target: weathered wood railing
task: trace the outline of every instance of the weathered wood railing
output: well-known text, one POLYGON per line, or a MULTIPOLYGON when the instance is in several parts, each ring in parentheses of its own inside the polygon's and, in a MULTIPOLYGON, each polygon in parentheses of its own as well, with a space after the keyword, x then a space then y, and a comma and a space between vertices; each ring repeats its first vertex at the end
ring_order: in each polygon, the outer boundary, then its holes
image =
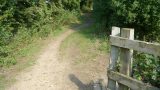
POLYGON ((160 56, 160 44, 155 44, 147 42, 142 41, 134 40, 134 29, 124 28, 120 29, 119 27, 112 27, 112 33, 110 37, 111 49, 110 64, 108 70, 108 84, 107 86, 108 90, 128 90, 129 88, 132 90, 160 90, 160 89, 149 85, 137 80, 129 76, 131 76, 132 68, 132 64, 133 50, 134 50, 150 54, 153 54, 157 56, 160 56), (120 69, 118 73, 116 70, 116 63, 119 58, 120 60, 120 69))

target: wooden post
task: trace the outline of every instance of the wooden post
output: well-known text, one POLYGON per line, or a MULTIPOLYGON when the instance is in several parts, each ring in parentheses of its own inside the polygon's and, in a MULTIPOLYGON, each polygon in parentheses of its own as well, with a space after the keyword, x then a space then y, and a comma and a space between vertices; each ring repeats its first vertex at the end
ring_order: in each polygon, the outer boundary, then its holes
MULTIPOLYGON (((111 46, 110 59, 110 61, 109 68, 107 69, 111 70, 115 70, 116 62, 118 60, 119 52, 119 48, 115 46, 111 46)), ((108 84, 107 88, 108 88, 112 90, 116 90, 116 81, 112 80, 108 78, 108 84)), ((116 27, 112 27, 112 31, 111 35, 116 36, 120 36, 120 28, 116 27)))
MULTIPOLYGON (((120 51, 120 73, 122 73, 122 74, 130 76, 132 71, 132 64, 133 54, 133 50, 128 49, 124 48, 121 48, 120 51)), ((133 40, 134 40, 134 29, 124 28, 121 30, 121 37, 127 38, 133 40)), ((119 90, 128 90, 128 87, 121 84, 119 84, 119 90)))

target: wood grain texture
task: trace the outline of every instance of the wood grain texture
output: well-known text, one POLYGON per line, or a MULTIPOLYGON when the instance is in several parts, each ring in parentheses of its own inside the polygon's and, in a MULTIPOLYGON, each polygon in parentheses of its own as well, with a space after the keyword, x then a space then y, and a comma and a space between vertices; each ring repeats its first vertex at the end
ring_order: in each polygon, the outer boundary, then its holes
MULTIPOLYGON (((115 70, 116 64, 117 59, 118 61, 119 52, 119 48, 115 46, 111 46, 110 58, 110 62, 108 70, 109 69, 115 70)), ((117 86, 116 88, 116 81, 112 80, 108 78, 108 84, 107 88, 111 89, 112 90, 116 90, 117 86)), ((119 36, 120 34, 120 28, 116 27, 112 27, 112 35, 115 36, 119 36)))
POLYGON ((117 72, 112 71, 108 70, 108 76, 109 78, 114 80, 118 82, 119 83, 123 84, 129 87, 134 90, 160 90, 160 89, 149 85, 137 80, 130 77, 117 72))
MULTIPOLYGON (((125 75, 130 76, 131 74, 132 68, 131 70, 132 66, 133 52, 133 50, 124 48, 120 48, 120 73, 121 73, 125 75)), ((128 39, 134 40, 134 29, 124 28, 122 28, 121 33, 121 37, 127 38, 128 39)), ((128 90, 128 87, 124 85, 120 84, 119 85, 119 90, 128 90)))
POLYGON ((136 40, 130 40, 126 38, 114 36, 110 36, 110 40, 111 44, 112 45, 124 48, 128 48, 129 50, 129 48, 134 50, 150 54, 153 54, 157 56, 160 56, 160 44, 156 43, 152 43, 136 40))

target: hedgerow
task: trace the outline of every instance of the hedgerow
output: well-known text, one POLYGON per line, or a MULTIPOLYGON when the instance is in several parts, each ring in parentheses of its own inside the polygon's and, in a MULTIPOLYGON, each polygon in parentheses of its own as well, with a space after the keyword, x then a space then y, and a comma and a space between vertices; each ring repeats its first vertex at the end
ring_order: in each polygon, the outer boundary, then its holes
POLYGON ((68 24, 74 20, 75 20, 76 16, 77 15, 78 15, 80 4, 79 0, 1 0, 0 3, 0 67, 8 66, 13 65, 17 63, 15 56, 14 58, 14 53, 27 45, 33 41, 31 40, 35 37, 41 38, 46 37, 57 28, 58 28, 63 25, 68 24))
POLYGON ((131 28, 135 28, 136 36, 139 39, 144 39, 148 41, 159 41, 159 37, 160 32, 159 27, 160 29, 160 1, 158 0, 128 0, 94 0, 94 14, 96 18, 97 22, 105 24, 104 25, 104 27, 111 28, 111 26, 127 27, 131 28))
MULTIPOLYGON (((112 26, 116 26, 126 28, 134 28, 135 30, 135 35, 136 39, 145 40, 145 41, 154 42, 159 42, 160 40, 160 1, 158 0, 94 0, 94 6, 93 4, 94 11, 93 9, 95 20, 96 18, 97 27, 101 27, 99 28, 106 32, 110 32, 112 26)), ((152 55, 137 53, 135 53, 134 58, 135 58, 134 63, 134 74, 133 72, 134 77, 138 79, 156 86, 160 86, 160 72, 159 70, 160 66, 160 62, 159 64, 160 59, 152 55)))

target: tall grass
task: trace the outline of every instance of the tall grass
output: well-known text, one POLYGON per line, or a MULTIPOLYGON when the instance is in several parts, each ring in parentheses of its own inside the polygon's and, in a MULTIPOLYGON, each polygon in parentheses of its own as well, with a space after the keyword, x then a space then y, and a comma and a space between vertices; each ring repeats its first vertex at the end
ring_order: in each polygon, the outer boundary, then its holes
POLYGON ((53 2, 46 3, 46 2, 39 0, 41 1, 34 3, 36 2, 21 1, 17 1, 17 0, 14 2, 1 2, 2 6, 0 8, 3 10, 1 11, 0 12, 0 20, 1 18, 0 25, 0 67, 8 67, 17 63, 16 57, 16 53, 22 51, 20 50, 26 47, 30 44, 35 42, 36 40, 45 38, 46 37, 53 35, 53 34, 55 31, 56 30, 60 30, 61 27, 65 25, 67 25, 76 21, 77 20, 78 12, 79 11, 71 10, 73 11, 68 10, 61 5, 58 5, 58 6, 53 2), (6 8, 7 5, 11 5, 7 7, 6 8))

